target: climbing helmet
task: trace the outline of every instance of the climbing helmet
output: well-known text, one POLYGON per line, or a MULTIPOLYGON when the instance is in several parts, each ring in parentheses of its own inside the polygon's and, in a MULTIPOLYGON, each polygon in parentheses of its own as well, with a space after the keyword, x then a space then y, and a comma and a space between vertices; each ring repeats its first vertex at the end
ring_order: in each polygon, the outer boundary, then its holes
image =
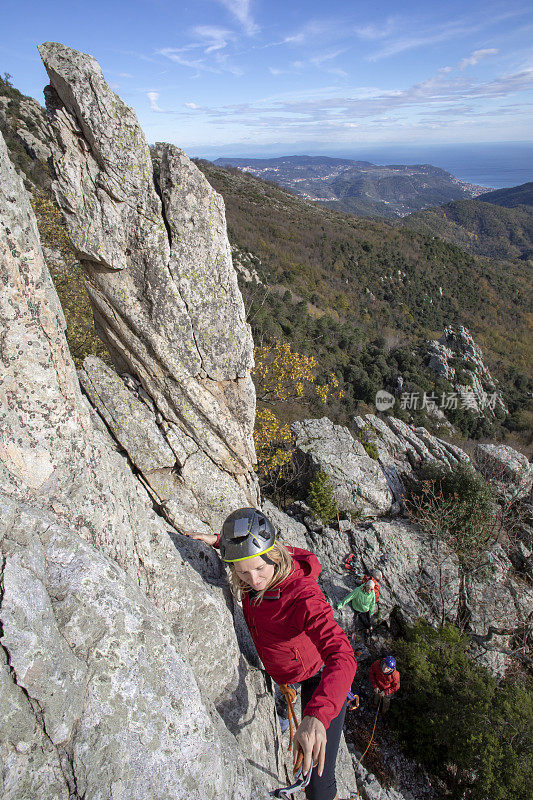
POLYGON ((219 543, 222 559, 227 562, 236 562, 265 554, 274 547, 276 540, 276 529, 267 517, 260 511, 253 508, 243 508, 235 511, 228 516, 223 525, 219 543))

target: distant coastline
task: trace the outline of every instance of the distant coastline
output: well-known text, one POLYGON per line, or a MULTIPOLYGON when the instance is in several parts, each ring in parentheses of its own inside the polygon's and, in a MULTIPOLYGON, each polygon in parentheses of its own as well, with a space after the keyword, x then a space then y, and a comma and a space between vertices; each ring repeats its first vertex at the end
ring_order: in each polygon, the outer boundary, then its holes
POLYGON ((301 154, 312 155, 322 155, 367 160, 377 164, 403 164, 426 163, 444 169, 463 181, 495 189, 513 187, 533 180, 533 143, 515 142, 476 144, 416 145, 383 146, 354 148, 342 150, 334 149, 327 151, 322 147, 286 145, 252 151, 244 145, 239 152, 238 145, 197 155, 214 161, 217 157, 252 157, 261 158, 301 154))

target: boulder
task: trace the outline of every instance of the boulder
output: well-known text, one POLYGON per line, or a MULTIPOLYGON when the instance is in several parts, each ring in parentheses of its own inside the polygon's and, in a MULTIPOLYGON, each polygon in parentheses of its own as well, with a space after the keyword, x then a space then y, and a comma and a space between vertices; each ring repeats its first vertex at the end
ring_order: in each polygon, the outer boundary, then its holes
POLYGON ((21 96, 16 98, 0 96, 0 131, 7 141, 18 146, 19 151, 21 143, 29 158, 25 160, 23 177, 37 187, 49 190, 51 181, 47 162, 51 154, 49 143, 49 129, 45 111, 37 101, 30 97, 21 96))
POLYGON ((295 436, 296 449, 306 467, 310 479, 320 466, 328 476, 331 482, 339 510, 363 517, 371 517, 385 514, 392 508, 393 496, 385 476, 378 462, 368 456, 362 444, 353 437, 347 428, 333 424, 328 418, 312 419, 293 423, 291 428, 295 436))
POLYGON ((439 463, 447 469, 452 469, 460 462, 469 460, 468 455, 460 448, 429 433, 425 428, 412 426, 393 416, 378 417, 368 413, 364 417, 356 416, 353 423, 362 438, 374 444, 378 454, 378 461, 386 477, 395 499, 402 509, 406 482, 413 478, 415 469, 428 461, 439 463))
POLYGON ((428 365, 438 376, 452 383, 462 405, 478 414, 486 414, 490 417, 494 417, 494 412, 497 407, 505 414, 509 413, 502 398, 496 390, 496 382, 491 375, 483 360, 483 354, 466 327, 460 325, 456 326, 450 325, 445 328, 443 336, 438 340, 430 340, 427 347, 428 365), (469 380, 468 384, 461 384, 457 377, 457 369, 450 362, 460 362, 462 371, 468 376, 469 380))
POLYGON ((475 466, 496 491, 499 496, 506 502, 515 502, 524 498, 530 493, 533 485, 533 468, 525 455, 506 445, 482 444, 476 444, 474 454, 475 466))
POLYGON ((513 641, 530 628, 533 621, 533 589, 515 578, 512 569, 512 564, 500 544, 495 544, 487 551, 485 563, 474 573, 467 576, 465 584, 465 590, 469 620, 469 631, 479 648, 479 660, 495 674, 503 677, 512 662, 510 656, 514 647, 513 641))

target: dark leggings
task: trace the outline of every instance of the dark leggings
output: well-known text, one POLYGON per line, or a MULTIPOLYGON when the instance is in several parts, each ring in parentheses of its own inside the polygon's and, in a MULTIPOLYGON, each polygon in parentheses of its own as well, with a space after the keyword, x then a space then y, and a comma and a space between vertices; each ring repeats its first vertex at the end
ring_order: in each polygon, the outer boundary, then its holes
MULTIPOLYGON (((314 768, 309 786, 305 790, 307 800, 334 800, 337 793, 337 788, 335 776, 335 767, 343 726, 346 709, 346 700, 337 716, 332 720, 327 730, 327 740, 324 769, 321 778, 314 768)), ((301 683, 301 691, 302 713, 320 681, 320 675, 315 675, 301 683)))
POLYGON ((369 612, 357 612, 358 619, 364 627, 366 631, 369 631, 372 626, 371 616, 369 612))

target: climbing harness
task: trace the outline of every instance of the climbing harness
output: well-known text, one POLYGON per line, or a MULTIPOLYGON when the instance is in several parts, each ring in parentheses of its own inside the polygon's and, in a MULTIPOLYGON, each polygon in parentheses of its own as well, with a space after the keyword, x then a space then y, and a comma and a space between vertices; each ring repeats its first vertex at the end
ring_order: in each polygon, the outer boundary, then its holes
POLYGON ((287 706, 287 714, 289 722, 290 736, 288 750, 290 750, 292 746, 294 733, 298 725, 296 714, 294 707, 294 701, 296 700, 297 694, 296 690, 292 686, 285 684, 279 684, 279 688, 286 700, 287 706))
POLYGON ((349 690, 347 698, 347 706, 348 710, 358 710, 360 702, 358 695, 353 693, 349 690))
POLYGON ((305 776, 303 773, 303 764, 299 769, 295 776, 295 781, 292 785, 276 789, 269 792, 269 796, 276 798, 288 798, 307 787, 311 779, 313 767, 312 765, 305 776))
MULTIPOLYGON (((310 783, 313 767, 317 764, 311 766, 306 775, 303 774, 303 752, 299 751, 295 767, 295 782, 289 786, 283 787, 270 791, 269 796, 277 798, 289 798, 297 792, 304 789, 310 783)), ((295 710, 293 705, 298 693, 292 686, 285 684, 279 684, 279 688, 286 700, 287 704, 287 713, 289 722, 290 738, 288 750, 292 747, 295 729, 298 727, 298 723, 295 710)), ((350 708, 354 710, 359 707, 359 697, 350 691, 348 691, 347 700, 350 708)))

